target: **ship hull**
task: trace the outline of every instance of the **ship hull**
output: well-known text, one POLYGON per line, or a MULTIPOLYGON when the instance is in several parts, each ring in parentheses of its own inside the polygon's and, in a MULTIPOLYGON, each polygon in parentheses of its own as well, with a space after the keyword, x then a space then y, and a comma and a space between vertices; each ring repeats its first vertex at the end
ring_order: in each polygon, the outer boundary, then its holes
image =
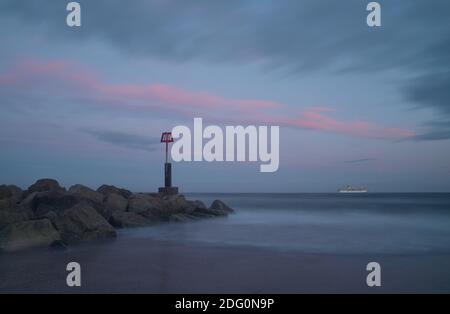
POLYGON ((353 191, 339 190, 338 193, 365 193, 369 192, 367 190, 353 191))

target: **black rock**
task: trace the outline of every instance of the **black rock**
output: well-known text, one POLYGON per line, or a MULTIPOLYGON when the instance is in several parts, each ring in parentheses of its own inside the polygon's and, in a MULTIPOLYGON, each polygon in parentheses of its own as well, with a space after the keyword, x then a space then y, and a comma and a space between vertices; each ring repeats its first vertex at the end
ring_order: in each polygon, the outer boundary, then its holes
POLYGON ((82 202, 58 214, 55 220, 55 224, 57 229, 60 233, 63 241, 68 244, 97 239, 112 238, 116 237, 116 233, 113 227, 87 202, 82 202))
POLYGON ((39 217, 43 216, 50 211, 59 212, 71 207, 78 203, 79 201, 75 196, 67 194, 59 190, 52 190, 50 191, 40 192, 35 195, 33 200, 29 200, 36 216, 39 217))
POLYGON ((113 212, 118 211, 122 211, 120 212, 126 211, 128 204, 128 200, 122 196, 118 194, 110 193, 106 198, 104 202, 104 206, 110 211, 113 212))
POLYGON ((21 200, 23 193, 22 189, 14 185, 0 185, 0 200, 11 199, 15 202, 17 202, 21 200))
POLYGON ((38 220, 32 220, 19 222, 12 224, 1 230, 0 235, 0 250, 7 251, 13 251, 30 248, 44 246, 48 247, 53 243, 60 240, 60 235, 48 219, 42 219, 38 220))
POLYGON ((102 203, 104 199, 104 195, 85 186, 80 184, 76 184, 76 185, 71 186, 68 191, 68 194, 72 195, 76 197, 81 200, 87 200, 94 203, 102 203))
POLYGON ((233 213, 234 211, 233 209, 228 206, 223 202, 219 200, 214 200, 210 207, 210 209, 214 210, 218 210, 223 211, 227 213, 233 213))
POLYGON ((110 219, 110 223, 115 227, 120 228, 140 227, 145 226, 152 224, 152 220, 151 220, 140 215, 132 212, 115 211, 112 215, 110 219))
POLYGON ((125 189, 114 187, 116 186, 110 185, 101 185, 97 190, 97 192, 99 192, 106 196, 112 193, 121 195, 122 196, 125 198, 129 198, 133 193, 132 192, 125 189))
POLYGON ((28 216, 24 213, 18 211, 10 210, 1 210, 0 213, 0 229, 1 229, 8 226, 9 225, 23 221, 28 219, 28 216))
POLYGON ((32 185, 27 190, 28 194, 35 192, 53 191, 64 192, 65 192, 65 188, 61 187, 57 181, 53 179, 46 178, 44 179, 40 179, 38 180, 32 185))

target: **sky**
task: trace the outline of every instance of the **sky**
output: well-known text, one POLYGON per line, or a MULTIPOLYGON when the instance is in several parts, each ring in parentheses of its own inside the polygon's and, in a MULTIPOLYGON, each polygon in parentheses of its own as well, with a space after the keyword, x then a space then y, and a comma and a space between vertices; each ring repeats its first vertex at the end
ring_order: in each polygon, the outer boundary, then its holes
POLYGON ((0 184, 15 184, 24 188, 43 177, 55 178, 64 186, 80 183, 95 188, 105 183, 145 192, 156 191, 163 183, 164 147, 159 141, 161 133, 179 125, 193 126, 193 117, 202 117, 204 125, 280 125, 280 167, 275 173, 260 173, 259 163, 237 162, 179 162, 173 164, 173 182, 183 192, 333 192, 346 185, 363 186, 374 192, 450 192, 450 1, 444 0, 380 1, 382 27, 367 27, 366 0, 333 1, 329 0, 231 0, 125 1, 111 0, 80 1, 82 27, 67 27, 66 22, 68 0, 0 0, 0 184))

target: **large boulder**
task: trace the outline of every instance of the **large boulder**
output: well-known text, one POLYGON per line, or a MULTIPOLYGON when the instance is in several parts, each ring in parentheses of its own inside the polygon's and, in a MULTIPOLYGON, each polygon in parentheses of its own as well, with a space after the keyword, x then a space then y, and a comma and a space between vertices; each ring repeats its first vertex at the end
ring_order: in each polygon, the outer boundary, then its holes
POLYGON ((111 210, 103 204, 96 204, 90 203, 91 206, 108 222, 113 212, 112 210, 111 210))
POLYGON ((49 246, 61 240, 59 234, 48 219, 42 219, 40 220, 34 220, 18 222, 10 225, 0 231, 0 250, 5 251, 12 251, 42 246, 49 246))
POLYGON ((23 221, 28 219, 28 215, 25 213, 17 211, 11 210, 1 210, 0 213, 0 229, 1 229, 15 223, 23 221))
POLYGON ((56 212, 60 212, 73 206, 79 202, 79 199, 72 195, 56 190, 52 190, 50 191, 40 192, 35 195, 33 199, 28 200, 33 208, 36 217, 41 217, 52 211, 56 212))
POLYGON ((10 198, 8 199, 0 200, 0 227, 7 222, 13 222, 31 219, 34 218, 34 213, 31 207, 27 205, 22 205, 22 202, 16 202, 14 199, 10 198))
POLYGON ((230 211, 229 207, 224 204, 216 203, 214 209, 209 209, 200 201, 194 201, 186 200, 184 196, 180 194, 161 197, 157 197, 147 194, 140 193, 142 194, 133 194, 129 200, 128 211, 139 214, 153 221, 181 221, 190 220, 202 217, 226 216, 230 211))
POLYGON ((112 193, 107 195, 106 198, 103 203, 101 203, 91 202, 91 205, 96 209, 98 213, 104 217, 108 222, 115 211, 125 211, 127 208, 128 204, 128 200, 121 196, 122 195, 112 193))
POLYGON ((183 195, 179 194, 175 195, 169 196, 163 197, 164 201, 164 209, 169 212, 173 214, 173 213, 177 213, 190 212, 195 209, 195 204, 191 201, 187 201, 183 195))
POLYGON ((17 203, 21 201, 23 195, 23 191, 18 187, 13 185, 0 185, 0 210, 10 210, 16 207, 17 203))
POLYGON ((152 223, 153 222, 149 219, 144 217, 138 214, 131 212, 115 211, 112 215, 110 219, 110 223, 115 227, 120 228, 124 228, 139 227, 146 226, 152 223))
POLYGON ((38 193, 40 192, 35 192, 28 194, 19 204, 19 206, 26 208, 30 210, 34 211, 35 207, 36 207, 35 200, 36 195, 40 194, 38 193))
POLYGON ((81 200, 86 200, 95 203, 102 203, 104 198, 104 195, 89 188, 85 186, 80 184, 76 184, 76 185, 71 186, 68 191, 68 194, 72 195, 81 200))
POLYGON ((214 210, 221 211, 228 213, 233 213, 234 211, 233 209, 228 206, 223 202, 219 200, 214 200, 210 207, 210 209, 214 210))
POLYGON ((219 200, 215 200, 210 207, 211 208, 206 208, 203 203, 199 201, 195 201, 198 205, 195 209, 191 214, 192 215, 199 218, 207 218, 221 216, 226 216, 231 213, 235 211, 231 208, 221 201, 219 200))
POLYGON ((74 206, 59 213, 55 220, 55 224, 61 235, 64 242, 69 243, 77 243, 77 242, 90 240, 115 237, 116 233, 112 226, 87 202, 82 202, 74 206))
POLYGON ((129 199, 128 207, 128 211, 140 214, 151 215, 160 213, 163 209, 163 205, 161 199, 156 197, 141 193, 137 194, 133 194, 129 199))
POLYGON ((11 199, 7 198, 9 199, 0 199, 0 211, 6 210, 10 210, 15 207, 16 203, 11 199))
POLYGON ((35 197, 40 193, 38 192, 33 192, 25 197, 20 203, 18 203, 16 207, 13 207, 18 211, 26 213, 28 215, 29 219, 35 218, 35 216, 34 211, 36 207, 35 197))
POLYGON ((65 188, 61 187, 57 181, 53 179, 46 178, 44 179, 40 179, 38 180, 32 185, 27 190, 28 194, 35 192, 54 191, 65 192, 65 188))
POLYGON ((112 194, 107 195, 105 200, 104 207, 108 209, 109 211, 113 212, 118 211, 122 211, 120 212, 126 211, 128 204, 128 200, 122 196, 118 194, 110 193, 112 194))
POLYGON ((106 196, 110 194, 117 194, 123 196, 124 198, 128 198, 133 194, 132 192, 125 189, 114 187, 116 186, 110 185, 101 185, 96 191, 106 196))
POLYGON ((0 185, 0 200, 4 200, 6 199, 11 200, 14 202, 18 202, 21 200, 23 193, 22 189, 14 185, 0 185))
POLYGON ((194 202, 196 209, 205 209, 206 207, 206 206, 203 202, 199 200, 195 200, 194 202))

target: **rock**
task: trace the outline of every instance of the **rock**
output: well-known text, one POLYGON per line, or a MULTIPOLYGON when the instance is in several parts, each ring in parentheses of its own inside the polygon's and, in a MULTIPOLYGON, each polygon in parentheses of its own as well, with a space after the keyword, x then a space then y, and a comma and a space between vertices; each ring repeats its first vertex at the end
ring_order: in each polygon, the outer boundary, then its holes
POLYGON ((109 221, 113 212, 113 211, 108 208, 103 204, 91 204, 93 203, 89 204, 107 221, 109 221))
POLYGON ((163 208, 162 204, 161 199, 149 195, 141 194, 133 194, 129 199, 128 207, 128 211, 131 212, 145 214, 147 215, 151 213, 160 213, 163 208))
POLYGON ((141 196, 135 195, 134 195, 129 199, 128 210, 129 212, 140 213, 146 211, 151 205, 151 203, 145 198, 141 196))
POLYGON ((36 218, 34 212, 35 207, 36 209, 35 199, 36 195, 40 193, 34 192, 30 194, 13 208, 17 211, 24 213, 28 216, 28 219, 32 219, 36 218))
POLYGON ((41 217, 39 218, 44 218, 49 219, 52 223, 53 224, 55 225, 56 224, 56 220, 58 216, 55 211, 49 211, 46 213, 41 217))
POLYGON ((9 210, 13 208, 16 208, 17 202, 18 204, 21 200, 23 195, 23 191, 18 187, 13 185, 0 185, 0 210, 9 210))
POLYGON ((120 195, 125 198, 129 198, 133 193, 125 189, 119 188, 118 188, 112 185, 101 185, 96 191, 106 196, 110 194, 116 194, 120 195))
POLYGON ((112 215, 110 219, 110 222, 114 227, 121 228, 140 227, 148 225, 152 223, 152 221, 138 214, 131 212, 116 211, 112 215))
POLYGON ((116 233, 112 226, 87 202, 83 202, 61 212, 56 219, 55 224, 61 235, 63 241, 67 243, 77 243, 77 242, 90 240, 115 237, 116 233))
POLYGON ((206 209, 206 208, 205 204, 201 201, 199 200, 195 200, 194 203, 197 209, 206 209))
POLYGON ((108 195, 107 194, 104 206, 110 211, 112 212, 119 211, 123 212, 126 211, 128 204, 128 200, 119 194, 112 193, 108 195))
POLYGON ((28 194, 35 192, 54 191, 65 192, 65 189, 59 185, 59 184, 56 180, 47 178, 45 179, 40 179, 38 180, 32 185, 27 190, 28 194))
POLYGON ((104 198, 104 195, 89 188, 80 184, 76 184, 76 185, 71 186, 68 191, 69 194, 72 195, 81 200, 87 200, 94 203, 102 203, 104 198))
POLYGON ((223 211, 227 213, 233 213, 234 211, 233 209, 228 206, 223 202, 219 200, 214 200, 210 207, 210 209, 215 210, 223 211))
POLYGON ((107 220, 111 217, 112 211, 108 208, 107 208, 103 202, 105 197, 104 195, 85 186, 80 184, 70 186, 68 193, 76 198, 79 202, 84 201, 88 202, 95 210, 107 220))
POLYGON ((229 208, 224 204, 216 204, 215 206, 221 209, 207 209, 203 202, 186 200, 182 194, 161 197, 157 197, 146 194, 133 194, 129 200, 128 211, 139 214, 153 221, 183 221, 195 219, 201 217, 211 217, 227 215, 228 211, 226 208, 229 208))
POLYGON ((34 214, 30 206, 23 205, 17 201, 19 199, 14 197, 0 200, 0 225, 1 225, 7 222, 15 222, 34 218, 34 214))
POLYGON ((16 211, 8 210, 4 210, 0 211, 0 229, 12 224, 23 221, 28 219, 28 217, 25 213, 16 211))
POLYGON ((184 196, 180 194, 176 195, 170 196, 164 198, 164 208, 165 212, 167 212, 171 215, 180 213, 185 214, 189 214, 193 212, 198 207, 205 207, 203 203, 200 201, 192 201, 186 200, 184 196))
POLYGON ((198 220, 196 219, 200 218, 189 214, 185 214, 179 213, 178 214, 174 214, 170 215, 169 220, 169 221, 180 222, 185 222, 194 220, 198 220))
POLYGON ((0 200, 3 200, 8 199, 13 201, 14 202, 18 202, 22 199, 23 191, 18 187, 14 185, 0 185, 0 200))
POLYGON ((176 194, 178 195, 164 196, 163 201, 164 209, 173 213, 176 213, 183 212, 185 208, 191 205, 192 204, 188 204, 184 196, 180 194, 176 194))
POLYGON ((48 219, 42 219, 40 220, 34 220, 18 222, 10 225, 2 230, 0 233, 0 250, 7 251, 12 251, 42 246, 50 246, 56 241, 61 241, 60 235, 48 219))
MULTIPOLYGON (((94 209, 108 221, 109 221, 112 215, 116 211, 125 211, 128 204, 128 200, 118 194, 112 194, 107 195, 105 200, 101 203, 96 202, 92 201, 89 201, 94 209)), ((99 193, 102 197, 104 195, 99 193)), ((99 192, 94 192, 97 193, 99 192)))
POLYGON ((197 203, 198 205, 194 211, 191 214, 197 217, 201 218, 205 218, 221 216, 226 216, 229 214, 235 212, 231 208, 221 201, 219 200, 215 200, 212 204, 210 208, 206 208, 202 203, 197 203))
POLYGON ((96 191, 79 184, 71 186, 67 192, 55 179, 40 179, 24 192, 18 187, 11 185, 0 185, 0 250, 14 250, 43 245, 58 248, 65 248, 67 244, 76 243, 82 241, 115 237, 116 233, 113 227, 122 228, 147 226, 160 221, 187 221, 210 217, 225 216, 234 211, 222 201, 216 199, 208 209, 203 202, 187 200, 183 195, 163 195, 156 193, 133 193, 127 190, 108 185, 103 185, 96 191))
POLYGON ((18 204, 23 208, 25 208, 32 211, 36 208, 35 199, 36 195, 40 193, 38 192, 34 192, 29 194, 18 204))
POLYGON ((4 210, 8 210, 8 211, 15 207, 16 204, 15 203, 12 199, 8 198, 9 199, 1 199, 0 202, 0 211, 4 210))
POLYGON ((50 190, 52 191, 41 192, 37 193, 34 197, 34 199, 30 201, 33 207, 36 217, 40 217, 44 216, 47 212, 52 211, 57 213, 69 208, 73 206, 79 202, 79 199, 72 195, 67 194, 58 190, 50 190))

